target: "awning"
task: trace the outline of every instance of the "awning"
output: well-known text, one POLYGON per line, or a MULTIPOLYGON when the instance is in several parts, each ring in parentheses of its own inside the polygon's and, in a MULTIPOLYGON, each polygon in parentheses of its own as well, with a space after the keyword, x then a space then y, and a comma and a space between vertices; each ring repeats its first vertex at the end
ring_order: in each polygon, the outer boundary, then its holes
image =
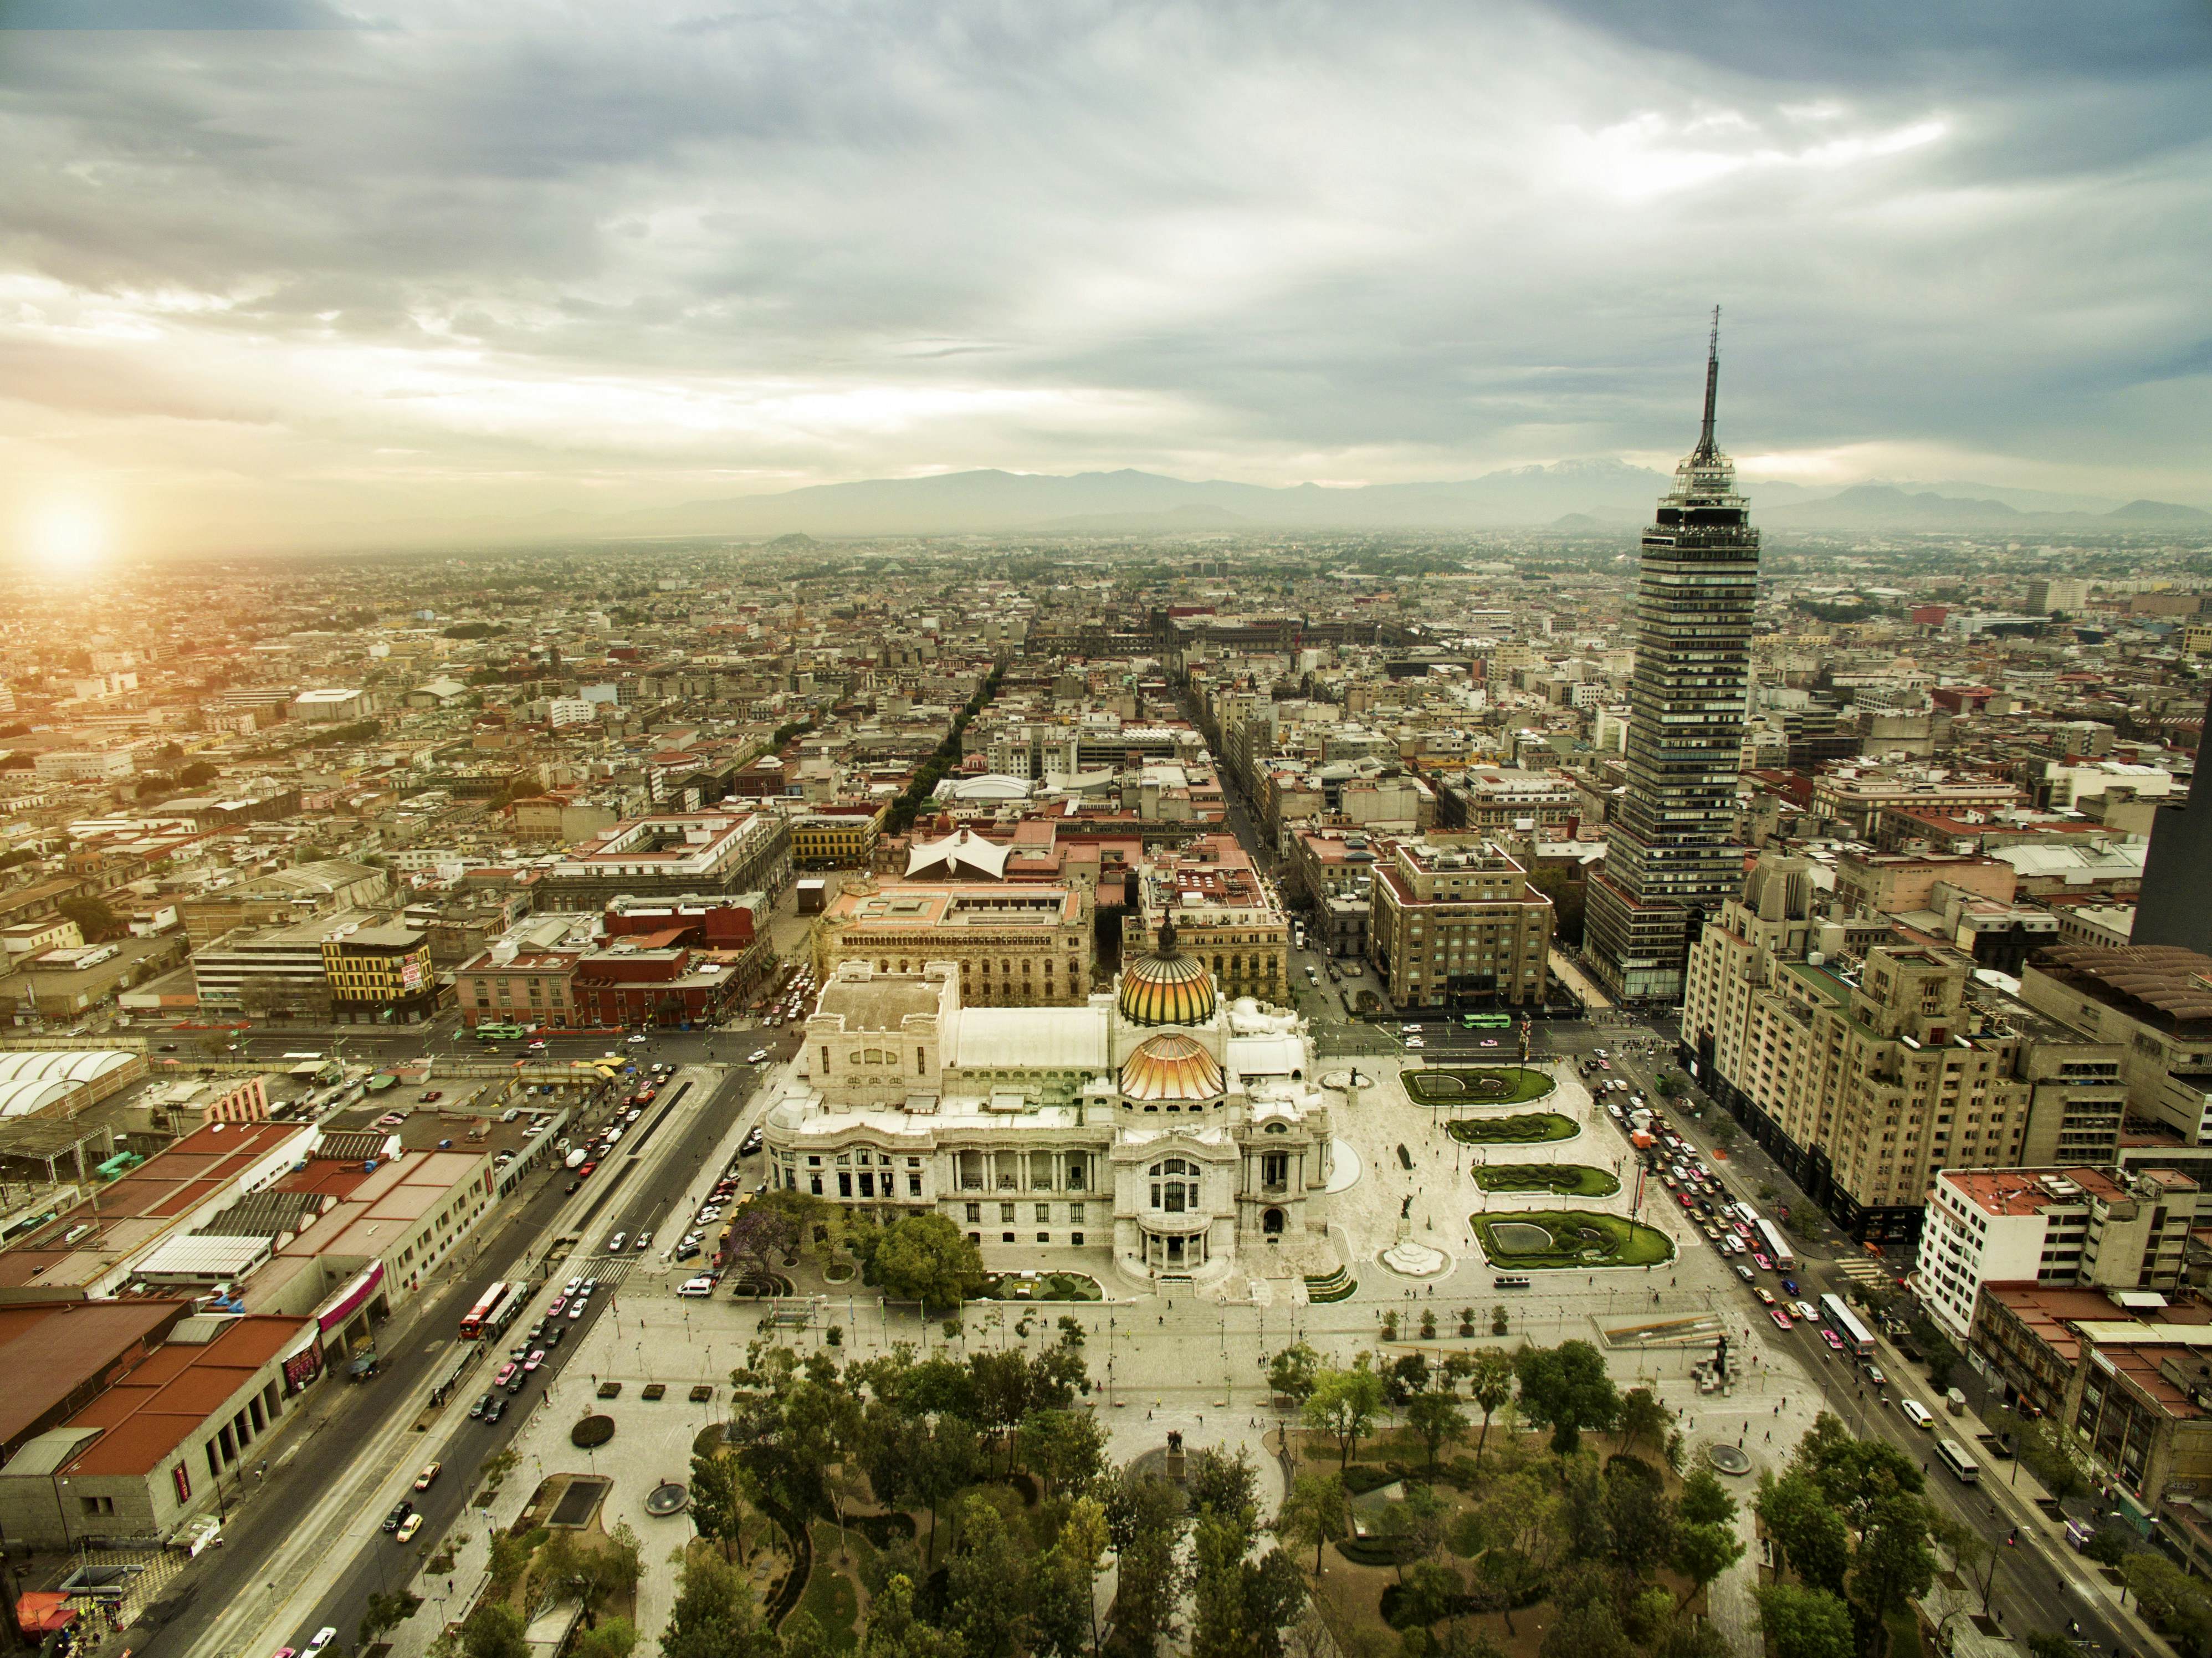
POLYGON ((325 1333, 341 1326, 371 1299, 384 1279, 384 1265, 380 1260, 374 1263, 319 1309, 315 1315, 319 1328, 325 1333))
POLYGON ((16 1608, 19 1627, 26 1635, 42 1636, 63 1630, 76 1620, 80 1613, 68 1604, 68 1596, 52 1591, 25 1591, 17 1596, 16 1608))

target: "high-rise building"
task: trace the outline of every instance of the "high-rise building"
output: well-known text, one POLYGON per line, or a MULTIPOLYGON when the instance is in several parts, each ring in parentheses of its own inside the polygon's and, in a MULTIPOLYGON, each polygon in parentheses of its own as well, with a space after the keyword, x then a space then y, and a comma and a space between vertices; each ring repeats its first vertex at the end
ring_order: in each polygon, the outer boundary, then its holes
MULTIPOLYGON (((2134 944, 2170 946, 2212 955, 2212 881, 2205 878, 2212 863, 2212 767, 2205 762, 2206 739, 2200 738, 2197 760, 2185 804, 2160 805, 2154 818, 2130 942, 2134 944)), ((2212 702, 2208 703, 2205 730, 2212 734, 2212 702)))
POLYGON ((1642 538, 1635 661, 1625 756, 1629 783, 1609 834, 1605 866, 1589 881, 1586 917, 1589 956, 1599 980, 1616 996, 1631 1000, 1680 1001, 1687 951, 1699 928, 1742 884, 1742 847, 1735 841, 1736 790, 1748 689, 1748 662, 1759 545, 1729 458, 1717 448, 1714 434, 1717 365, 1717 310, 1709 356, 1702 433, 1642 538))

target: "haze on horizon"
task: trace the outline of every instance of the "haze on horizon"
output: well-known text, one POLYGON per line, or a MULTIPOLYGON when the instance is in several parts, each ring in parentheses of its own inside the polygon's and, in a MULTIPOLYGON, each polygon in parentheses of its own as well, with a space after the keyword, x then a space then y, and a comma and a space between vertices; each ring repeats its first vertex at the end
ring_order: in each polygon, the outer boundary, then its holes
POLYGON ((1365 5, 1156 4, 505 5, 292 0, 0 0, 0 523, 18 557, 465 541, 492 525, 564 524, 813 483, 988 467, 1053 473, 1124 468, 1269 485, 1441 480, 1576 457, 1670 467, 1694 435, 1707 308, 1725 305, 1721 434, 1752 481, 1948 480, 2211 506, 2212 13, 2191 5, 1765 8, 1730 1, 1365 5))

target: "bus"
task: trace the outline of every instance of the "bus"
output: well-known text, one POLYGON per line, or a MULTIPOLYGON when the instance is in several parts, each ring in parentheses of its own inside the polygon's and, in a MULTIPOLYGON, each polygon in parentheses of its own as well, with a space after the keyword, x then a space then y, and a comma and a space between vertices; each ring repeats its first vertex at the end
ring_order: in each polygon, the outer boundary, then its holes
POLYGON ((1470 1029, 1510 1029, 1511 1023, 1510 1015, 1500 1012, 1465 1013, 1462 1019, 1463 1028, 1470 1029))
POLYGON ((494 1281, 464 1316, 459 1324, 459 1338, 464 1340, 475 1340, 483 1337, 487 1324, 507 1293, 510 1286, 502 1281, 494 1281))
POLYGON ((1754 1230, 1763 1242, 1765 1251, 1772 1261, 1778 1272, 1787 1273, 1795 1271, 1796 1264, 1794 1254, 1784 1236, 1773 1222, 1760 1217, 1753 1222, 1754 1230))
POLYGON ((1973 1484, 1978 1481, 1978 1467, 1959 1442, 1954 1440, 1944 1439, 1937 1442, 1936 1448, 1936 1455, 1962 1484, 1973 1484))
POLYGON ((1862 1322, 1851 1313, 1839 1297, 1829 1292, 1821 1296, 1819 1305, 1828 1325, 1843 1341, 1847 1350, 1861 1357, 1872 1357, 1875 1348, 1874 1339, 1862 1322))
POLYGON ((522 1038, 526 1033, 522 1025, 513 1023, 483 1023, 475 1027, 475 1034, 480 1038, 486 1040, 514 1040, 522 1038))

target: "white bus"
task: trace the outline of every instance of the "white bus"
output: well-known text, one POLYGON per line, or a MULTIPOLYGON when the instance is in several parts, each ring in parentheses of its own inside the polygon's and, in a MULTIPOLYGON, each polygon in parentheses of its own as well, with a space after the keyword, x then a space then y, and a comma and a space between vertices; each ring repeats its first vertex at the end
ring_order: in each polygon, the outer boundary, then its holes
POLYGON ((1978 1467, 1958 1442, 1948 1438, 1937 1442, 1936 1448, 1936 1455, 1961 1483, 1973 1484, 1978 1481, 1978 1467))
POLYGON ((1875 1350, 1874 1339, 1870 1332, 1850 1310, 1839 1297, 1831 1293, 1820 1297, 1820 1305, 1824 1319, 1850 1351, 1860 1357, 1871 1357, 1875 1350))
POLYGON ((1765 1251, 1772 1260, 1777 1270, 1785 1273, 1795 1271, 1796 1264, 1794 1254, 1780 1231, 1772 1221, 1761 1217, 1753 1222, 1754 1229, 1762 1241, 1765 1251))

